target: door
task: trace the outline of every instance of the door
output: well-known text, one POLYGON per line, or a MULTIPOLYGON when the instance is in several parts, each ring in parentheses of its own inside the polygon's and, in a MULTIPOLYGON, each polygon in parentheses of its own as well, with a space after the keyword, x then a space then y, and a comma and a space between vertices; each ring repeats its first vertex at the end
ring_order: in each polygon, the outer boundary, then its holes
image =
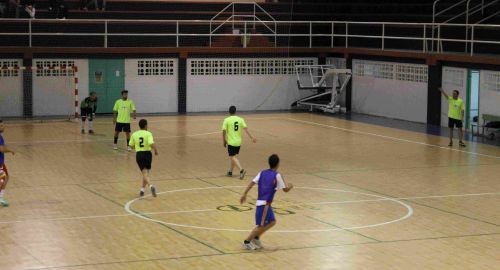
POLYGON ((480 70, 469 70, 468 88, 467 95, 467 100, 470 100, 466 104, 466 127, 470 129, 470 126, 473 122, 474 117, 479 117, 479 98, 480 76, 480 70))
POLYGON ((112 111, 115 101, 120 98, 121 92, 124 88, 125 84, 124 63, 124 59, 89 59, 89 91, 96 91, 98 98, 98 104, 97 113, 112 113, 112 111))

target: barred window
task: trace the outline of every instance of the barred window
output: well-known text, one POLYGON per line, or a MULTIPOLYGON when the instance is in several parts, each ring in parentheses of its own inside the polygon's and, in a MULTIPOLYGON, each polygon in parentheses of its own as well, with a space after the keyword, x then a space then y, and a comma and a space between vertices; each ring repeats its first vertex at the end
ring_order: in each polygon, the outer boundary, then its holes
POLYGON ((206 60, 191 60, 190 67, 190 74, 193 75, 278 75, 295 74, 295 65, 314 65, 315 63, 314 59, 208 59, 206 60))
POLYGON ((481 72, 486 72, 485 76, 485 80, 484 84, 486 89, 484 90, 489 91, 493 91, 500 92, 500 72, 487 71, 483 71, 481 72))
POLYGON ((40 60, 35 62, 36 70, 36 77, 47 77, 70 76, 75 75, 73 69, 68 69, 75 66, 74 61, 70 60, 40 60))
POLYGON ((428 67, 426 66, 420 65, 400 64, 396 64, 396 80, 406 81, 419 82, 428 82, 428 67))
POLYGON ((20 66, 20 61, 18 60, 0 60, 0 69, 1 67, 0 73, 0 77, 18 77, 19 75, 19 70, 17 69, 12 69, 15 68, 19 68, 20 66))
POLYGON ((137 63, 137 75, 140 76, 157 76, 174 75, 174 61, 172 60, 138 60, 137 63))
POLYGON ((445 85, 450 86, 448 87, 462 88, 466 86, 465 78, 465 74, 466 70, 464 69, 460 69, 447 67, 443 67, 443 79, 442 84, 445 85))
POLYGON ((346 67, 346 59, 344 58, 327 58, 326 60, 326 64, 335 66, 335 68, 340 69, 345 69, 346 67))
POLYGON ((357 61, 354 65, 354 74, 358 76, 362 76, 378 78, 404 81, 419 82, 428 82, 428 67, 424 65, 409 64, 391 63, 380 62, 366 61, 357 61))

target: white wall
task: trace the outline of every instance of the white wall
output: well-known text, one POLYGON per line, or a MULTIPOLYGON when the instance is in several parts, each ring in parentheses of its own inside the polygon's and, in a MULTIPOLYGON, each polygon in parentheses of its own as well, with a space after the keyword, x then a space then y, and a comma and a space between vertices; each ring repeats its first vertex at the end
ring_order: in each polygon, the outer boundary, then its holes
POLYGON ((404 120, 425 123, 427 119, 427 66, 423 65, 357 60, 353 60, 352 95, 352 110, 353 112, 404 120))
MULTIPOLYGON (((444 66, 446 67, 442 67, 442 87, 450 96, 453 90, 458 90, 460 93, 460 97, 467 103, 466 95, 467 89, 467 69, 463 68, 448 67, 444 66)), ((448 127, 448 103, 445 97, 441 97, 441 126, 448 127)))
POLYGON ((500 116, 500 71, 480 70, 480 86, 479 111, 480 115, 485 114, 489 114, 493 115, 500 116))
POLYGON ((178 63, 178 59, 142 59, 125 59, 125 88, 130 91, 130 97, 135 103, 139 113, 153 113, 178 112, 178 82, 177 77, 178 63), (173 74, 167 75, 151 75, 147 76, 139 75, 137 62, 140 60, 162 60, 173 61, 173 74))
MULTIPOLYGON (((75 112, 74 99, 74 76, 37 76, 36 71, 33 71, 33 112, 34 116, 64 116, 73 114, 75 112)), ((78 67, 79 93, 79 99, 80 101, 88 95, 88 59, 33 59, 33 66, 39 61, 58 63, 58 61, 74 61, 74 65, 78 67)))
POLYGON ((253 59, 234 58, 232 59, 188 59, 187 68, 187 112, 193 112, 216 111, 227 111, 230 105, 235 105, 240 111, 269 110, 286 110, 291 108, 291 104, 300 98, 311 94, 310 91, 298 91, 295 72, 290 72, 294 65, 289 62, 271 67, 267 64, 263 64, 257 68, 255 66, 246 68, 254 70, 250 73, 261 73, 248 75, 234 74, 246 69, 244 67, 224 66, 198 67, 198 69, 204 69, 203 74, 192 75, 193 68, 192 65, 193 61, 205 61, 204 65, 212 65, 216 60, 241 61, 248 61, 252 60, 265 62, 266 61, 310 61, 314 64, 318 63, 316 58, 297 58, 253 59), (212 69, 211 73, 207 74, 205 71, 212 69))
MULTIPOLYGON (((23 96, 22 71, 15 72, 11 71, 0 71, 0 117, 21 117, 23 114, 23 96)), ((22 66, 22 59, 0 59, 0 66, 6 65, 13 66, 16 61, 18 66, 22 66)))

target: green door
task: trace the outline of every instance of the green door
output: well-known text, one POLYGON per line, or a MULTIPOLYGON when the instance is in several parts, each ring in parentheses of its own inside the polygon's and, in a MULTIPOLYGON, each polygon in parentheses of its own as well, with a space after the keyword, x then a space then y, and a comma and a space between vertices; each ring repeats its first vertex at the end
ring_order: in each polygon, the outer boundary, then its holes
POLYGON ((113 106, 115 101, 120 98, 121 91, 124 90, 125 84, 124 63, 124 59, 89 59, 89 91, 96 91, 98 98, 98 104, 97 113, 112 113, 113 106))

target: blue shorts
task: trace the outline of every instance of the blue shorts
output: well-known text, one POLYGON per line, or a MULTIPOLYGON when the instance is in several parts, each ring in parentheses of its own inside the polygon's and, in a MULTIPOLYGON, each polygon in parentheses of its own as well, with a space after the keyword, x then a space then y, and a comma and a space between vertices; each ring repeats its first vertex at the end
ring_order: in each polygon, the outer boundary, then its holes
POLYGON ((255 220, 256 218, 256 225, 259 226, 264 226, 276 220, 271 205, 263 205, 261 206, 257 206, 256 211, 255 220))

